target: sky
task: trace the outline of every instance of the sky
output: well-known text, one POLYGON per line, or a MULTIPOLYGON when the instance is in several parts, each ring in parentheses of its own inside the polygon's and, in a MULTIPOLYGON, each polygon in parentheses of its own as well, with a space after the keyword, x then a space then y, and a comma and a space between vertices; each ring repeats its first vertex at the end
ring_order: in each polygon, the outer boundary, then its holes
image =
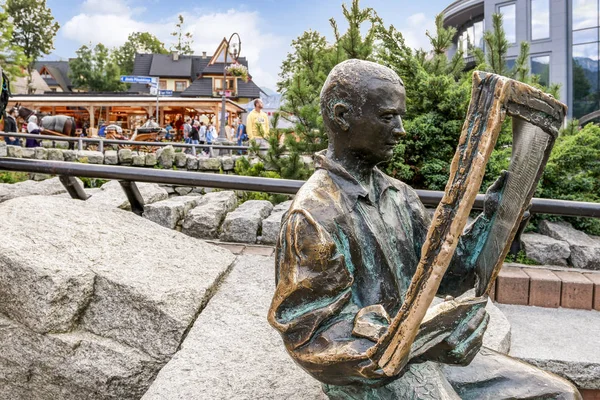
MULTIPOLYGON (((46 0, 60 26, 54 43, 55 49, 45 60, 65 60, 75 56, 75 52, 80 46, 101 43, 112 48, 123 44, 131 32, 150 32, 164 42, 167 48, 174 42, 170 33, 174 31, 178 13, 184 16, 184 30, 193 33, 193 49, 195 54, 213 53, 222 39, 236 32, 240 35, 242 43, 241 56, 247 57, 253 80, 261 87, 275 89, 281 62, 290 50, 291 41, 309 29, 316 30, 331 40, 334 35, 328 19, 332 17, 337 20, 341 33, 347 29, 341 6, 343 2, 350 4, 352 0, 304 0, 300 1, 278 0, 257 0, 250 2, 243 0, 197 1, 180 0, 46 0)), ((430 48, 425 32, 434 28, 434 17, 454 0, 361 0, 361 8, 370 7, 375 9, 386 25, 392 24, 404 34, 407 44, 417 48, 430 48)))

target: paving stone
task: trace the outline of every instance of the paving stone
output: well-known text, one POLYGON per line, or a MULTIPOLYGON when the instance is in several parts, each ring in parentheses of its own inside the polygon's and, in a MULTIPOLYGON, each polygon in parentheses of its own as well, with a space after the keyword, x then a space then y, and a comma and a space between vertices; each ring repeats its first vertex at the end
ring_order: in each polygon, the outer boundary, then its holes
POLYGON ((556 308, 560 307, 561 291, 561 280, 552 271, 544 269, 523 268, 523 271, 530 277, 529 300, 529 305, 534 306, 556 308))
POLYGON ((274 248, 269 246, 246 246, 246 247, 243 252, 244 255, 254 255, 265 256, 269 256, 273 255, 274 251, 274 248))
POLYGON ((497 302, 505 304, 510 304, 527 305, 529 300, 529 276, 519 268, 515 267, 503 266, 497 278, 496 293, 496 298, 497 302))
POLYGON ((593 309, 599 311, 600 311, 600 273, 585 273, 584 276, 592 282, 593 282, 594 286, 594 296, 593 309))
POLYGON ((234 254, 237 255, 242 254, 243 250, 246 249, 244 245, 235 244, 225 243, 216 242, 215 244, 230 251, 234 254))
POLYGON ((565 308, 584 309, 588 310, 592 309, 593 301, 594 284, 581 273, 573 271, 555 271, 554 273, 561 279, 562 283, 561 302, 561 306, 565 308))
POLYGON ((223 223, 220 239, 227 242, 256 243, 259 229, 261 228, 262 222, 271 212, 273 207, 270 202, 263 200, 249 200, 242 204, 235 210, 227 215, 223 223))
POLYGON ((203 196, 197 207, 190 211, 185 218, 182 224, 182 232, 193 237, 205 239, 214 239, 218 237, 220 226, 227 213, 233 210, 237 205, 238 199, 234 191, 223 191, 221 192, 212 192, 203 196))
POLYGON ((543 265, 556 265, 567 266, 567 259, 570 257, 571 251, 568 243, 564 241, 554 239, 548 236, 535 233, 526 233, 521 236, 521 243, 527 257, 543 265))

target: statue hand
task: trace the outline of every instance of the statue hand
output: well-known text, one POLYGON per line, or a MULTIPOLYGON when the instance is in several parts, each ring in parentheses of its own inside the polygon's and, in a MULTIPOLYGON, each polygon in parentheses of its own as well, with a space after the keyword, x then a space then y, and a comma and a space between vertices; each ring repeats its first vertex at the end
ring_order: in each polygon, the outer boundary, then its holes
POLYGON ((508 171, 502 171, 502 172, 498 179, 490 186, 486 192, 484 203, 484 215, 487 219, 491 219, 496 212, 498 207, 503 189, 508 177, 509 173, 508 171))
POLYGON ((481 348, 484 334, 490 318, 485 309, 481 308, 468 319, 463 320, 451 334, 442 342, 428 351, 426 358, 435 361, 447 364, 453 364, 468 365, 473 359, 481 348))

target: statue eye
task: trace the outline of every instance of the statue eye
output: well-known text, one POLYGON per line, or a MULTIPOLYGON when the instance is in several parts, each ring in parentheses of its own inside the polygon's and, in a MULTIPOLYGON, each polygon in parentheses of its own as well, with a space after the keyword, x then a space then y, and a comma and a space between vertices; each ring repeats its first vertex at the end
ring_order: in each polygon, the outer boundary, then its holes
POLYGON ((394 116, 395 115, 391 113, 387 113, 382 116, 382 119, 386 121, 390 121, 393 120, 394 116))

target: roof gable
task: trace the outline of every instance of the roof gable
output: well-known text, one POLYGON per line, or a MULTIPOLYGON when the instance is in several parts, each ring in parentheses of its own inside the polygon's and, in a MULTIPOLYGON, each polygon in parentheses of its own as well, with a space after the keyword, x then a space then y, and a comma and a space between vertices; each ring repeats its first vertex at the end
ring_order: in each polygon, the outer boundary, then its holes
POLYGON ((209 64, 210 65, 217 63, 225 63, 225 55, 227 51, 227 58, 227 59, 231 61, 233 61, 235 57, 228 51, 227 50, 227 41, 224 37, 210 61, 209 64))

